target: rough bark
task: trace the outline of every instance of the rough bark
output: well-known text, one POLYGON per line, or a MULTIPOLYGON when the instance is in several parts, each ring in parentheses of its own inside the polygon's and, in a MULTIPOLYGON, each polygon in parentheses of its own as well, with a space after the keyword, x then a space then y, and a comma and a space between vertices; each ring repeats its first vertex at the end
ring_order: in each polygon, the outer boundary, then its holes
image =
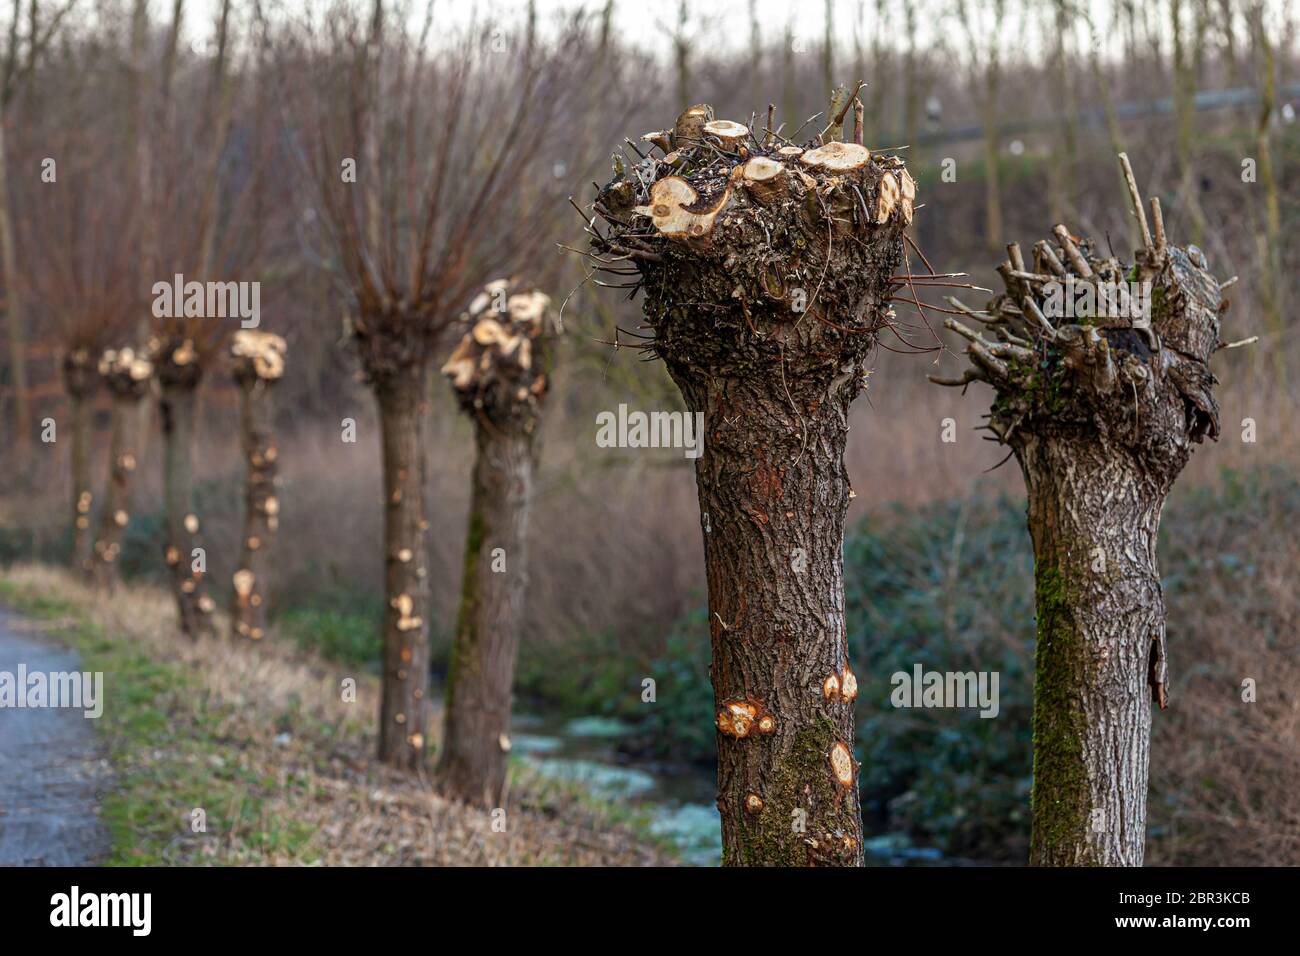
POLYGON ((1154 647, 1163 647, 1165 611, 1155 553, 1160 514, 1168 487, 1127 455, 1118 455, 1093 436, 1039 438, 1028 433, 1018 449, 1029 497, 1028 523, 1034 545, 1037 630, 1031 860, 1035 865, 1141 865, 1144 849, 1151 707, 1148 678, 1154 647))
POLYGON ((480 425, 476 430, 477 447, 460 604, 444 702, 445 722, 438 770, 445 791, 458 798, 490 807, 504 806, 510 729, 514 667, 523 622, 527 567, 526 533, 534 463, 531 435, 497 432, 480 425), (504 563, 504 572, 493 569, 496 553, 504 563))
POLYGON ((1196 443, 1218 436, 1218 414, 1209 362, 1219 343, 1222 297, 1199 249, 1167 246, 1158 202, 1153 199, 1154 239, 1126 158, 1120 164, 1144 241, 1132 266, 1099 255, 1091 241, 1077 240, 1059 225, 1053 243, 1038 243, 1031 268, 1013 243, 1000 270, 1008 288, 978 317, 997 342, 950 319, 948 326, 968 339, 972 366, 951 386, 986 380, 997 392, 988 428, 1017 455, 1029 493, 1028 523, 1034 547, 1037 620, 1031 863, 1038 865, 1140 865, 1143 859, 1152 699, 1163 709, 1169 698, 1164 605, 1156 559, 1156 541, 1163 502, 1196 443), (1065 282, 1098 290, 1123 286, 1140 307, 1142 283, 1148 284, 1146 310, 1100 307, 1060 318, 1047 305, 1065 282))
POLYGON ((848 407, 860 387, 852 373, 835 382, 798 374, 788 399, 782 388, 730 378, 706 379, 673 370, 690 412, 704 412, 707 438, 696 471, 703 525, 719 755, 718 800, 723 822, 724 864, 734 865, 860 864, 861 829, 855 773, 838 780, 832 757, 836 746, 852 753, 854 734, 853 700, 839 694, 838 687, 850 681, 843 608, 843 527, 851 490, 844 464, 848 407))
POLYGON ((708 584, 724 865, 862 865, 862 831, 853 747, 856 682, 847 659, 842 580, 844 518, 852 493, 843 460, 849 405, 864 386, 866 358, 888 314, 916 189, 899 159, 874 156, 857 144, 810 142, 802 149, 750 140, 732 153, 709 145, 682 148, 670 169, 653 159, 603 189, 594 208, 609 223, 610 234, 594 243, 596 250, 634 262, 645 280, 645 317, 655 336, 649 348, 663 358, 691 413, 703 413, 704 447, 696 465, 708 584), (757 159, 783 164, 784 174, 773 178, 765 161, 758 181, 751 176, 757 159), (653 228, 660 236, 646 242, 637 237, 653 228))
POLYGON ((382 440, 384 499, 385 606, 383 624, 384 664, 378 758, 398 768, 415 769, 423 765, 429 713, 428 589, 425 540, 426 524, 422 473, 425 373, 423 364, 397 367, 373 382, 379 409, 382 440))
POLYGON ((259 640, 265 635, 267 626, 267 586, 271 569, 270 553, 279 520, 278 476, 278 451, 273 434, 274 418, 273 387, 283 373, 285 341, 275 334, 243 330, 235 334, 231 347, 234 380, 240 389, 241 407, 240 418, 241 444, 247 467, 244 492, 244 506, 240 558, 232 578, 233 590, 231 628, 233 637, 259 640))
POLYGON ((523 626, 528 575, 527 530, 535 464, 535 442, 547 381, 544 345, 553 327, 547 296, 501 281, 490 284, 471 306, 464 319, 470 327, 442 371, 451 379, 461 407, 475 422, 477 448, 459 610, 444 701, 445 717, 438 772, 445 791, 457 798, 489 807, 505 805, 514 666, 523 626))
POLYGON ((112 397, 112 412, 109 457, 109 470, 104 502, 93 547, 93 574, 96 585, 112 591, 120 581, 118 561, 122 539, 129 522, 132 496, 131 487, 137 460, 137 444, 140 401, 147 390, 153 371, 151 363, 128 348, 106 351, 100 360, 99 372, 112 397))
POLYGON ((69 404, 69 430, 71 434, 71 490, 72 544, 70 558, 71 567, 80 572, 88 573, 90 569, 90 545, 93 502, 91 471, 92 433, 93 400, 98 384, 94 360, 87 349, 74 349, 64 356, 62 369, 65 389, 69 404))
POLYGON ((165 527, 164 558, 170 571, 181 632, 193 638, 213 635, 212 615, 216 604, 206 592, 206 562, 198 566, 194 551, 200 547, 200 522, 193 508, 193 463, 197 394, 201 373, 193 344, 189 339, 175 340, 154 341, 151 354, 161 388, 160 409, 163 443, 164 520, 165 527))

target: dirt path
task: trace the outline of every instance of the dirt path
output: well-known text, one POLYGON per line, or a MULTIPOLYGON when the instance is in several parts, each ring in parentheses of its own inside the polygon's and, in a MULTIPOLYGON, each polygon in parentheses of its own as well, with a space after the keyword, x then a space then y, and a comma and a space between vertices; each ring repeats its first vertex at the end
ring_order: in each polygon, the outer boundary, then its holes
MULTIPOLYGON (((109 850, 108 836, 98 817, 98 794, 108 778, 108 768, 92 723, 80 710, 46 708, 32 709, 0 708, 0 865, 89 865, 97 863, 109 850)), ((77 654, 58 647, 42 635, 40 625, 0 608, 0 671, 16 675, 20 663, 30 672, 77 671, 77 654)))

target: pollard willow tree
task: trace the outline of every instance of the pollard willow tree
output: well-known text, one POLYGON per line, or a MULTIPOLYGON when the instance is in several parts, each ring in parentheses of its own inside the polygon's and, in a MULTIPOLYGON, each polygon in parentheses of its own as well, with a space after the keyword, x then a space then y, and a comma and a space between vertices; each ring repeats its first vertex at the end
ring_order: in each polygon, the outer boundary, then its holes
POLYGON ((280 66, 309 72, 306 81, 287 76, 286 89, 308 90, 313 98, 299 113, 313 118, 312 143, 300 150, 315 188, 324 241, 353 306, 347 329, 378 407, 382 447, 385 591, 379 758, 394 766, 415 769, 424 762, 429 716, 429 587, 427 565, 423 422, 428 410, 427 377, 429 362, 470 298, 492 276, 511 272, 534 254, 547 233, 545 211, 557 204, 543 187, 562 124, 554 124, 579 68, 577 25, 564 29, 546 51, 536 45, 531 28, 519 36, 506 36, 497 26, 477 24, 460 35, 441 38, 437 57, 428 56, 432 4, 418 36, 412 35, 400 10, 390 13, 376 0, 366 23, 347 7, 332 9, 319 32, 309 20, 297 46, 280 66))
POLYGON ((1021 464, 1028 495, 1028 525, 1034 547, 1037 632, 1034 716, 1031 864, 1040 865, 1140 865, 1143 861, 1152 701, 1164 708, 1169 694, 1165 642, 1166 613, 1155 555, 1162 504, 1196 444, 1219 434, 1210 358, 1220 347, 1220 318, 1227 305, 1200 249, 1168 244, 1158 199, 1152 197, 1150 226, 1126 156, 1119 155, 1142 242, 1130 266, 1056 225, 1053 241, 1039 241, 1028 264, 1016 243, 998 269, 1007 288, 982 314, 952 303, 990 331, 992 339, 954 319, 945 324, 967 339, 970 365, 958 379, 934 379, 938 384, 960 386, 986 381, 996 392, 988 427, 1021 464))
POLYGON ((842 575, 844 521, 852 491, 844 463, 850 402, 864 389, 867 357, 890 318, 889 304, 904 257, 904 229, 912 217, 915 187, 901 160, 834 138, 852 99, 843 97, 832 125, 803 147, 736 122, 716 120, 706 104, 685 109, 671 129, 645 136, 666 155, 646 158, 599 191, 589 232, 599 267, 639 277, 652 352, 663 359, 690 412, 704 413, 704 447, 696 467, 707 576, 718 750, 718 804, 722 817, 724 865, 862 865, 862 844, 853 715, 857 684, 847 656, 842 575))
POLYGON ((233 377, 240 390, 240 427, 241 445, 246 461, 243 520, 239 563, 232 576, 233 596, 231 611, 231 629, 234 637, 258 641, 265 635, 267 622, 267 582, 271 565, 269 551, 279 523, 278 474, 278 448, 274 439, 273 387, 283 375, 286 341, 274 333, 240 329, 232 338, 230 350, 233 377))
POLYGON ((454 635, 444 701, 445 724, 439 752, 439 774, 444 791, 466 801, 494 807, 504 803, 515 661, 524 621, 528 566, 527 539, 541 411, 548 387, 549 341, 559 329, 547 295, 529 285, 509 280, 489 282, 461 319, 469 327, 441 371, 449 378, 461 409, 474 421, 476 449, 459 612, 454 635))
POLYGON ((164 529, 164 560, 170 576, 181 632, 193 638, 215 634, 212 615, 216 607, 206 588, 206 553, 199 536, 201 525, 194 502, 194 466, 199 384, 217 346, 211 337, 198 341, 186 334, 182 322, 164 317, 162 334, 151 338, 147 350, 159 387, 159 405, 163 452, 162 460, 164 529))
POLYGON ((131 347, 105 350, 100 359, 98 370, 112 400, 108 474, 103 504, 93 545, 93 578, 98 586, 111 590, 120 582, 119 561, 122 541, 130 518, 134 472, 137 466, 139 403, 148 391, 153 374, 152 363, 131 347))

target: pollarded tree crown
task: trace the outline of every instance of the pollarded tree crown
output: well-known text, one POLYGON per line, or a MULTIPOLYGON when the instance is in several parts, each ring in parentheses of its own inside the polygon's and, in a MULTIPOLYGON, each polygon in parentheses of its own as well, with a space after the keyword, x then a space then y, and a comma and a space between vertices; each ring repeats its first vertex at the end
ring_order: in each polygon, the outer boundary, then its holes
POLYGON ((1218 407, 1211 388, 1217 383, 1209 368, 1210 358, 1219 347, 1220 319, 1228 306, 1202 252, 1194 246, 1180 248, 1167 244, 1158 199, 1151 200, 1155 234, 1150 231, 1126 158, 1120 158, 1138 214, 1142 243, 1132 264, 1100 253, 1093 241, 1073 236, 1064 225, 1056 225, 1052 239, 1037 242, 1028 263, 1017 244, 1008 245, 1008 258, 998 268, 1007 290, 993 298, 981 313, 950 299, 956 308, 984 328, 977 331, 955 318, 944 323, 968 340, 969 366, 958 380, 931 378, 938 384, 963 387, 978 380, 990 384, 997 393, 988 427, 1000 441, 1016 449, 1035 437, 1074 437, 1101 440, 1127 449, 1149 464, 1170 466, 1162 470, 1171 479, 1187 460, 1192 443, 1218 437, 1218 407))
POLYGON ((160 383, 185 388, 192 388, 197 386, 202 376, 202 368, 199 351, 193 339, 179 335, 163 337, 155 336, 150 339, 146 349, 146 354, 160 383))
POLYGON ((230 349, 234 378, 241 384, 278 381, 283 376, 286 342, 281 336, 269 332, 241 329, 232 338, 230 349))
POLYGON ((834 374, 846 363, 863 359, 889 318, 890 279, 903 263, 903 231, 912 218, 917 187, 899 157, 872 153, 865 145, 815 136, 803 146, 735 121, 716 119, 710 106, 702 104, 684 110, 672 128, 640 137, 650 154, 630 168, 616 158, 614 179, 598 192, 589 232, 597 266, 615 276, 640 276, 634 285, 646 293, 645 314, 654 334, 653 350, 677 369, 701 368, 720 375, 770 375, 777 364, 805 374, 820 367, 834 374))
POLYGON ((441 371, 451 382, 463 410, 499 428, 517 426, 527 431, 534 427, 549 385, 545 365, 547 342, 560 331, 550 297, 530 284, 514 279, 500 279, 489 283, 477 294, 459 320, 466 332, 441 371))
POLYGON ((153 373, 153 365, 144 354, 136 351, 130 347, 124 347, 120 349, 109 349, 103 352, 98 363, 98 372, 108 388, 115 395, 137 399, 144 396, 153 373))
POLYGON ((63 354, 62 371, 65 388, 70 395, 84 397, 93 392, 98 383, 97 364, 91 351, 86 348, 74 348, 63 354))

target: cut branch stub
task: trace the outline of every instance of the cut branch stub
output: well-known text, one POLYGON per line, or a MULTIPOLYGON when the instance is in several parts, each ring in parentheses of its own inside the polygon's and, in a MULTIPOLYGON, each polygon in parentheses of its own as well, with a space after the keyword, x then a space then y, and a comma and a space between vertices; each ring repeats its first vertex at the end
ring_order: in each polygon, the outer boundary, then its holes
POLYGON ((279 380, 283 376, 286 342, 281 336, 268 332, 240 329, 232 338, 230 349, 234 378, 241 384, 259 381, 272 382, 279 380))
POLYGON ((441 370, 455 389, 462 409, 499 427, 518 425, 526 430, 533 428, 548 386, 546 363, 547 342, 560 330, 548 296, 532 286, 513 279, 500 279, 487 284, 462 315, 459 322, 466 332, 441 370))
POLYGON ((716 218, 730 200, 732 187, 729 182, 712 199, 703 199, 685 179, 679 176, 670 176, 655 183, 651 190, 649 204, 634 208, 637 214, 650 217, 661 235, 671 238, 703 240, 711 236, 716 218))
POLYGON ((661 131, 655 131, 644 134, 641 138, 642 141, 649 143, 660 148, 662 152, 666 155, 672 151, 672 130, 663 130, 661 131))
POLYGON ((742 167, 743 171, 741 179, 756 201, 764 205, 770 205, 787 197, 790 191, 790 174, 784 164, 769 157, 759 156, 751 159, 742 167))
POLYGON ((861 169, 867 165, 870 160, 870 152, 866 147, 859 144, 832 141, 820 147, 804 152, 799 158, 802 163, 811 167, 815 167, 830 173, 845 173, 861 169))
POLYGON ((736 152, 748 138, 749 130, 747 126, 739 123, 727 120, 717 120, 705 124, 702 129, 706 142, 716 143, 724 150, 736 152))
POLYGON ((776 729, 776 720, 759 701, 747 699, 725 701, 716 716, 716 724, 719 731, 728 736, 738 739, 743 739, 751 736, 772 734, 776 729))
POLYGON ((882 178, 877 201, 876 214, 876 221, 882 223, 888 220, 899 200, 900 190, 897 181, 891 173, 885 173, 882 178))
POLYGON ((901 194, 901 213, 904 223, 910 224, 914 214, 914 202, 916 194, 916 184, 906 169, 898 170, 901 194))
POLYGON ((672 146, 674 150, 680 150, 687 147, 700 144, 703 140, 705 126, 713 120, 714 114, 712 107, 706 103, 689 107, 680 114, 676 121, 672 134, 672 146))

